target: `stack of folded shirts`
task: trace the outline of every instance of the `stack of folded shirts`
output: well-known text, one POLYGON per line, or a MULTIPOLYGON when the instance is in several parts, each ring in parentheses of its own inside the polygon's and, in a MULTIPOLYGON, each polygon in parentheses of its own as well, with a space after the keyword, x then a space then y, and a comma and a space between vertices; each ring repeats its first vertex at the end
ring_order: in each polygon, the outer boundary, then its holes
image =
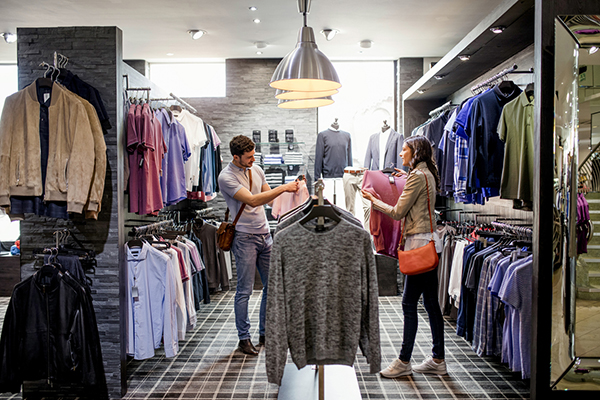
POLYGON ((302 153, 298 152, 287 152, 283 157, 285 163, 288 164, 303 164, 303 157, 302 153))
POLYGON ((284 180, 284 183, 287 183, 295 181, 295 179, 298 177, 294 176, 286 176, 284 180))
POLYGON ((266 172, 265 175, 266 180, 270 187, 274 188, 272 187, 278 186, 282 184, 284 180, 284 171, 275 169, 274 171, 272 170, 266 172))
POLYGON ((278 164, 282 164, 284 163, 283 158, 283 156, 276 154, 271 154, 269 155, 265 155, 264 158, 264 164, 267 165, 278 164))
POLYGON ((263 162, 263 157, 262 153, 258 152, 255 152, 254 154, 255 160, 257 163, 262 164, 263 162))
POLYGON ((268 221, 269 223, 269 227, 270 231, 274 231, 276 229, 278 221, 274 220, 276 221, 268 221))

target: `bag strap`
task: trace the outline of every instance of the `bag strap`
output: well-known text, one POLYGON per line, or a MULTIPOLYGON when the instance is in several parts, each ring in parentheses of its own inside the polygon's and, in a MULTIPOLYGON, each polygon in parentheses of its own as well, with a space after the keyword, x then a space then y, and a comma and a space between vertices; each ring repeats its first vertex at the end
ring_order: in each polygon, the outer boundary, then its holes
MULTIPOLYGON (((432 235, 431 240, 434 240, 433 235, 432 215, 431 216, 430 203, 429 193, 428 180, 427 175, 423 173, 425 176, 427 191, 428 210, 429 214, 430 222, 431 233, 432 235)), ((402 243, 405 227, 406 222, 406 218, 405 218, 402 225, 401 235, 400 239, 400 243, 402 243)))
MULTIPOLYGON (((235 226, 240 218, 242 213, 246 206, 246 203, 243 203, 240 209, 237 214, 235 219, 233 222, 233 226, 235 226)), ((250 188, 250 193, 252 189, 252 176, 251 169, 248 169, 249 180, 250 188)))

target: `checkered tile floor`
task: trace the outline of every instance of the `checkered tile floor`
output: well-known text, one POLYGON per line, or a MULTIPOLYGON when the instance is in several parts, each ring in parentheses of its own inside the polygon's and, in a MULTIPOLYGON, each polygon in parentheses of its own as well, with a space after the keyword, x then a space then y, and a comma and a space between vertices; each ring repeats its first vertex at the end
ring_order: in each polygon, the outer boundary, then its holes
MULTIPOLYGON (((235 350, 238 342, 233 311, 234 291, 213 295, 211 305, 204 305, 198 316, 198 326, 180 344, 180 352, 176 358, 166 359, 161 349, 154 358, 142 361, 131 361, 128 365, 128 392, 124 399, 269 399, 278 397, 278 386, 267 383, 265 367, 264 349, 257 357, 246 356, 235 350)), ((454 326, 447 320, 446 327, 446 358, 449 375, 441 377, 416 374, 392 380, 369 373, 369 366, 361 355, 357 355, 355 366, 362 399, 529 399, 529 385, 493 358, 476 356, 471 350, 469 344, 454 334, 454 326)), ((387 366, 399 354, 402 331, 401 297, 380 297, 380 316, 382 367, 387 366)), ((413 357, 414 361, 419 362, 430 353, 431 340, 426 311, 420 307, 419 329, 413 357)), ((257 329, 259 306, 259 292, 255 292, 250 301, 250 314, 252 326, 255 331, 254 342, 258 339, 257 329)), ((0 300, 0 315, 3 317, 7 302, 0 300)), ((0 394, 0 399, 11 398, 0 394)), ((20 394, 12 397, 20 400, 20 394)))

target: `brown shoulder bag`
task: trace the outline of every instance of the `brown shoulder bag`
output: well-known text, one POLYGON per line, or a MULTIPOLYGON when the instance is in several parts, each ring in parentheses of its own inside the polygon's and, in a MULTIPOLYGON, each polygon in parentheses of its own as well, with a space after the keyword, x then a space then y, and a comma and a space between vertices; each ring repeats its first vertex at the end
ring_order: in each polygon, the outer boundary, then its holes
MULTIPOLYGON (((434 270, 437 266, 439 261, 433 237, 433 229, 429 195, 428 182, 426 173, 425 176, 427 187, 427 197, 431 231, 432 236, 430 241, 427 245, 408 251, 398 251, 399 270, 406 275, 417 275, 434 270)), ((400 242, 402 242, 402 240, 405 224, 405 222, 402 227, 402 232, 400 242)))
MULTIPOLYGON (((227 209, 225 216, 225 221, 221 223, 217 231, 217 237, 218 243, 218 247, 224 251, 229 251, 231 248, 235 234, 235 227, 240 217, 247 204, 243 203, 238 212, 232 224, 228 222, 229 218, 229 209, 227 209)), ((250 191, 252 190, 252 177, 251 170, 248 170, 249 175, 250 191)))

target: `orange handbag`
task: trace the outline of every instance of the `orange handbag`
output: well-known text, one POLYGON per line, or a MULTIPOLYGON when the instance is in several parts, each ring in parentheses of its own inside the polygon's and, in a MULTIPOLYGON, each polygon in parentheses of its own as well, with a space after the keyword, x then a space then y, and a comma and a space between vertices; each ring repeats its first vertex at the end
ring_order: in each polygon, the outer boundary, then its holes
MULTIPOLYGON (((428 182, 426 174, 425 176, 427 187, 427 197, 431 231, 432 236, 430 241, 427 245, 414 249, 406 251, 399 250, 398 253, 399 268, 402 273, 406 275, 417 275, 434 270, 437 266, 439 261, 433 238, 433 229, 429 195, 428 182)), ((400 242, 402 242, 403 235, 405 224, 403 224, 400 242)))

